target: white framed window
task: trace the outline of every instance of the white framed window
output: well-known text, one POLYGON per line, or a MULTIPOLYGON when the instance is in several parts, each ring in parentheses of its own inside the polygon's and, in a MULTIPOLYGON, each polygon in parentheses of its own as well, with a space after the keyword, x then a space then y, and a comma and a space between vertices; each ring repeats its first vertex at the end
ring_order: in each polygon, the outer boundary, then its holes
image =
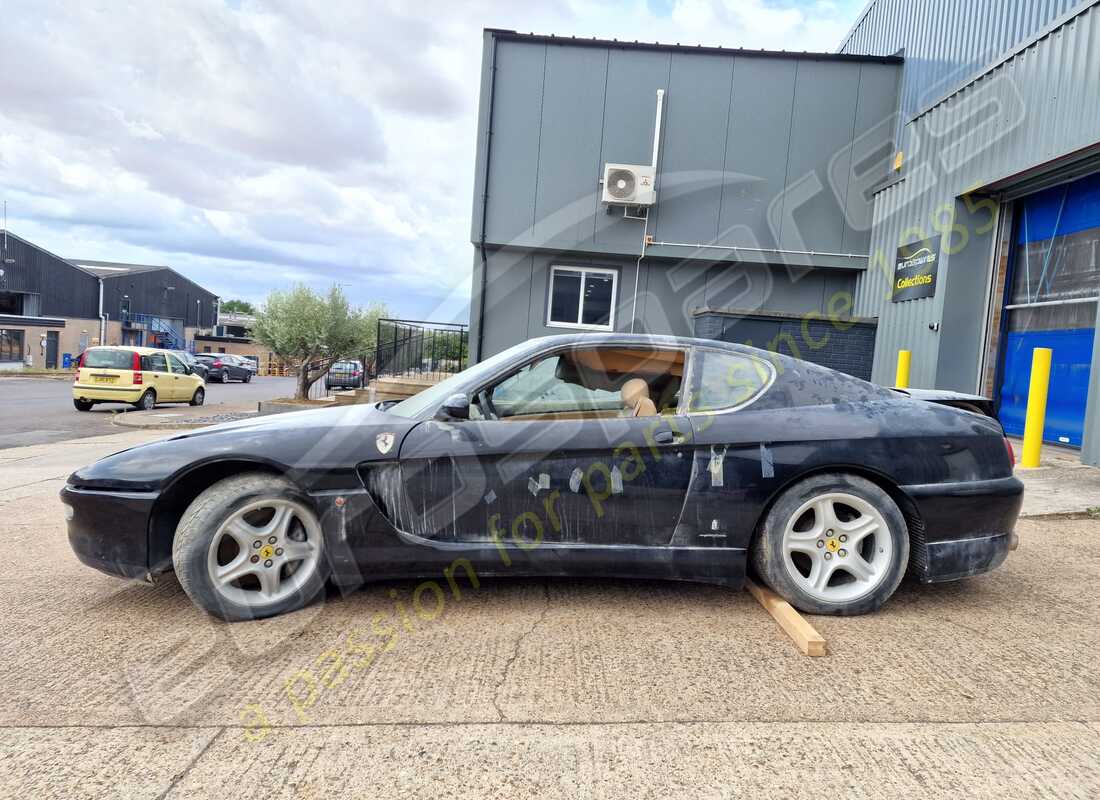
POLYGON ((613 269, 555 265, 551 267, 548 303, 547 322, 548 327, 600 330, 613 330, 618 271, 613 269))

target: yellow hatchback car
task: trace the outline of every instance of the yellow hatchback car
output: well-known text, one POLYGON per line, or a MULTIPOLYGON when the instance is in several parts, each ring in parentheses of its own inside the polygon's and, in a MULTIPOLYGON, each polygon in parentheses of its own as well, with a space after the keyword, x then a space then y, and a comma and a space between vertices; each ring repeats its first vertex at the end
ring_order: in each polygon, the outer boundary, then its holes
POLYGON ((205 398, 204 381, 187 364, 172 353, 164 350, 136 347, 103 346, 88 348, 79 358, 72 390, 74 405, 78 411, 89 411, 96 403, 129 403, 143 410, 152 410, 157 403, 186 402, 193 406, 201 406, 205 398))

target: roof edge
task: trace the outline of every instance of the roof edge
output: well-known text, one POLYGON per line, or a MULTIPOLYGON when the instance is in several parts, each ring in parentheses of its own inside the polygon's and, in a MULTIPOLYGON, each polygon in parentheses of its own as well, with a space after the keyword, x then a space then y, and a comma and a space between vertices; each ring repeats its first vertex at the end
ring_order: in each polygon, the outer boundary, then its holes
POLYGON ((738 48, 726 48, 719 46, 688 45, 592 38, 586 38, 517 32, 509 29, 485 28, 484 32, 502 40, 589 47, 600 47, 668 52, 701 53, 770 58, 785 58, 818 61, 831 61, 865 63, 903 64, 905 59, 897 55, 883 56, 848 54, 836 52, 784 51, 738 48))

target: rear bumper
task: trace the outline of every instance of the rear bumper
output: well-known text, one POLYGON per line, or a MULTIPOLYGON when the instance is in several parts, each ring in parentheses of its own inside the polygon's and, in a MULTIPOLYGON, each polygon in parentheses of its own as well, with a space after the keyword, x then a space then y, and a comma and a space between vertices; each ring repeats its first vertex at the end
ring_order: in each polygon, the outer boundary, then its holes
POLYGON ((902 487, 916 505, 920 518, 919 523, 912 524, 910 572, 923 582, 930 583, 954 580, 987 572, 1001 565, 1016 543, 1015 527, 1023 500, 1023 483, 1013 476, 999 479, 902 487))
POLYGON ((67 485, 61 491, 61 501, 65 504, 69 542, 78 559, 83 563, 110 575, 127 578, 145 578, 149 575, 148 556, 148 534, 150 514, 157 497, 155 492, 117 492, 86 490, 67 485))
POLYGON ((73 399, 87 401, 132 403, 137 402, 146 387, 141 385, 134 387, 114 387, 102 385, 96 385, 74 384, 72 388, 73 399))

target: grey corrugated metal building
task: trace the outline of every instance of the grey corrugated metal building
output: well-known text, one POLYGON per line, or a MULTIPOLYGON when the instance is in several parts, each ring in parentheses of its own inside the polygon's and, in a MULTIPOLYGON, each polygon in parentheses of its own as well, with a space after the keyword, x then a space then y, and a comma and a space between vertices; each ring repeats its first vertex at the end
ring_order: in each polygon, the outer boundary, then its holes
POLYGON ((1046 439, 1081 448, 1086 462, 1100 463, 1100 347, 1095 346, 1100 238, 1100 2, 1063 0, 871 0, 834 56, 594 42, 486 31, 472 236, 475 250, 471 337, 480 355, 563 326, 694 333, 773 347, 891 384, 899 348, 913 351, 911 385, 981 392, 996 398, 1007 431, 1021 433, 1033 347, 1052 347, 1055 357, 1046 439), (604 164, 647 164, 653 140, 655 89, 666 91, 655 174, 656 201, 645 214, 600 202, 604 164))
POLYGON ((902 167, 875 195, 870 267, 858 280, 855 313, 879 318, 873 380, 891 382, 898 349, 912 350, 912 384, 981 392, 998 399, 999 415, 1009 433, 1022 433, 1032 349, 1041 346, 1055 351, 1046 432, 1048 441, 1082 447, 1084 461, 1100 462, 1100 418, 1095 338, 1100 269, 1100 7, 1095 1, 1034 0, 902 3, 897 0, 873 0, 841 47, 842 53, 901 53, 905 58, 899 122, 902 167), (928 297, 898 302, 889 301, 901 274, 899 248, 929 243, 939 256, 934 289, 928 297))
POLYGON ((866 268, 870 228, 870 187, 881 180, 893 150, 887 121, 896 107, 900 60, 890 57, 778 53, 555 38, 488 30, 485 39, 472 237, 475 253, 471 340, 477 357, 492 354, 516 342, 567 327, 691 334, 699 327, 712 335, 768 342, 805 323, 815 347, 794 347, 805 357, 838 364, 851 357, 851 371, 869 373, 873 339, 865 321, 849 319, 856 275, 866 268), (646 209, 600 202, 604 163, 647 165, 651 160, 656 128, 659 157, 655 205, 646 209), (665 91, 659 122, 656 90, 665 91))
POLYGON ((218 297, 168 267, 64 259, 5 230, 0 235, 0 370, 19 369, 28 361, 32 366, 62 367, 66 356, 74 356, 93 344, 122 344, 158 346, 180 349, 193 347, 195 334, 216 324, 218 297))

